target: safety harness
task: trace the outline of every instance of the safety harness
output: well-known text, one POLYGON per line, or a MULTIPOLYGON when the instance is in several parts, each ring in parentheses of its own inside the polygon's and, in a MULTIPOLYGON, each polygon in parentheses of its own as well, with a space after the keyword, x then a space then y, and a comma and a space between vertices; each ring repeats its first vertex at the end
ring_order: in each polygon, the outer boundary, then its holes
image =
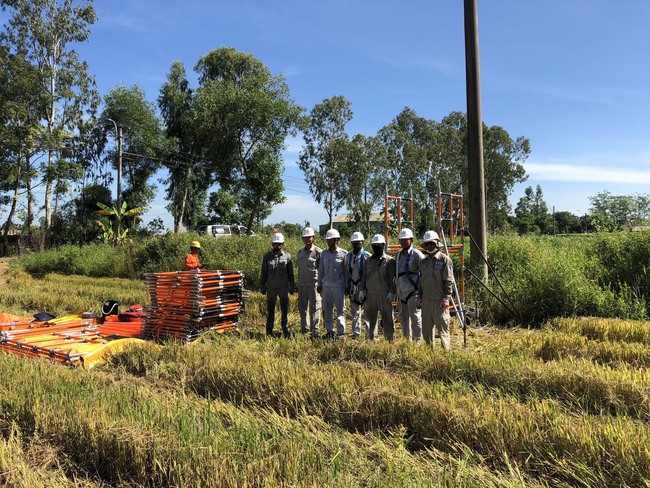
MULTIPOLYGON (((413 253, 413 248, 411 247, 407 254, 405 266, 403 272, 398 272, 397 277, 399 278, 406 275, 407 279, 411 285, 414 289, 407 295, 406 300, 399 300, 403 303, 406 304, 410 298, 416 294, 419 286, 420 275, 419 273, 415 273, 409 271, 409 265, 412 253, 413 253), (413 274, 417 275, 417 279, 414 281, 411 276, 413 274)), ((398 256, 401 262, 401 252, 398 256)))
MULTIPOLYGON (((358 280, 352 280, 352 263, 355 255, 353 253, 349 253, 348 256, 349 280, 349 285, 358 286, 362 279, 363 273, 363 266, 365 258, 365 250, 361 249, 360 253, 359 272, 359 276, 358 280)), ((362 305, 363 301, 361 303, 355 299, 351 300, 358 305, 362 305)), ((351 288, 351 286, 348 287, 351 288)))

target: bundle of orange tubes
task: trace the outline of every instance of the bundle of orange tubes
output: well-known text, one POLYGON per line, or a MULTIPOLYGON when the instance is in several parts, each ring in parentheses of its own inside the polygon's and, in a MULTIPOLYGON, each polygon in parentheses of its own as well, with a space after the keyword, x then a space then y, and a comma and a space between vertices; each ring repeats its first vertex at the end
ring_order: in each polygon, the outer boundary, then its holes
POLYGON ((17 316, 8 314, 0 314, 0 350, 30 357, 51 359, 65 364, 91 366, 102 361, 104 353, 121 349, 128 343, 141 335, 142 331, 140 326, 135 327, 126 323, 120 328, 109 325, 105 328, 103 324, 98 324, 96 318, 85 318, 81 313, 38 322, 35 318, 17 316))
POLYGON ((198 338, 206 330, 226 331, 236 328, 239 315, 243 307, 243 284, 244 276, 241 271, 227 270, 193 270, 162 273, 145 273, 145 282, 151 296, 151 305, 148 310, 145 326, 145 337, 164 339, 169 338, 181 339, 190 342, 198 338))

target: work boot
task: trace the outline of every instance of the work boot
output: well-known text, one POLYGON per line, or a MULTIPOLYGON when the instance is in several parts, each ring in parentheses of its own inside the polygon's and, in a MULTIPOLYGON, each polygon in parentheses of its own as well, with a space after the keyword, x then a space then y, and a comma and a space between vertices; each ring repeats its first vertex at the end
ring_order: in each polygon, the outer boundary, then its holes
POLYGON ((336 335, 333 331, 329 331, 322 337, 326 340, 334 340, 336 339, 336 335))
POLYGON ((291 334, 289 330, 284 330, 282 334, 283 338, 287 338, 285 339, 291 338, 291 334))

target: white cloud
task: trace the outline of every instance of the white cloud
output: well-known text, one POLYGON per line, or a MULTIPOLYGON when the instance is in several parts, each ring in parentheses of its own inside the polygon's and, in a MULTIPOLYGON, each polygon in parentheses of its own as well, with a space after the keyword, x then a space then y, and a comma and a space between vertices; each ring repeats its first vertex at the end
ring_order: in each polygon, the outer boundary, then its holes
POLYGON ((298 135, 299 136, 290 136, 285 139, 285 143, 286 147, 283 152, 286 155, 290 154, 294 155, 298 155, 302 149, 304 144, 304 140, 302 136, 298 135))
POLYGON ((650 172, 618 167, 602 167, 586 166, 566 164, 554 164, 526 163, 525 166, 527 172, 532 180, 567 182, 588 182, 621 183, 646 184, 650 183, 650 172))
POLYGON ((313 227, 327 222, 328 218, 327 214, 319 203, 315 202, 311 196, 291 195, 287 195, 284 203, 274 206, 271 215, 265 219, 264 224, 275 224, 284 221, 288 223, 297 223, 302 224, 307 220, 313 227))
POLYGON ((288 78, 302 74, 302 70, 296 66, 289 66, 283 71, 284 77, 288 78))

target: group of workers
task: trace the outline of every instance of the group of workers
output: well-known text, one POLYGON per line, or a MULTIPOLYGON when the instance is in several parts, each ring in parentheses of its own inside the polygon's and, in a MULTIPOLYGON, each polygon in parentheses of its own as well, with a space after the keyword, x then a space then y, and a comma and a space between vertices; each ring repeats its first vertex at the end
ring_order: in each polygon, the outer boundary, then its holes
MULTIPOLYGON (((305 227, 302 233, 304 245, 298 252, 298 307, 302 332, 319 338, 321 309, 327 339, 335 339, 346 334, 346 296, 349 300, 353 340, 361 337, 363 327, 369 340, 378 340, 378 317, 381 317, 384 335, 391 342, 394 337, 393 303, 396 303, 403 336, 409 341, 434 345, 434 329, 439 333, 443 349, 450 349, 450 308, 454 276, 452 259, 441 251, 439 237, 435 231, 427 231, 424 235, 422 245, 424 253, 413 247, 414 236, 410 229, 402 229, 399 235, 400 250, 394 258, 387 254, 385 237, 378 233, 371 238, 372 253, 364 250, 364 236, 359 232, 354 232, 351 237, 352 250, 349 252, 339 247, 340 235, 336 229, 329 229, 325 236, 327 247, 324 251, 314 244, 315 233, 311 227, 305 227)), ((282 335, 290 337, 288 325, 288 296, 296 291, 292 256, 283 250, 284 236, 277 232, 272 238, 272 250, 263 257, 261 273, 261 292, 267 296, 267 310, 266 333, 273 336, 276 304, 280 300, 282 335)))
MULTIPOLYGON (((340 235, 336 229, 329 229, 325 236, 328 249, 322 250, 314 244, 315 232, 311 227, 305 227, 302 232, 303 247, 297 252, 298 287, 295 283, 292 256, 283 249, 285 240, 281 233, 275 233, 271 238, 272 249, 264 255, 261 268, 260 290, 267 300, 266 335, 273 336, 276 305, 280 302, 282 335, 287 338, 291 335, 288 324, 289 295, 298 292, 298 307, 302 333, 309 333, 315 338, 319 337, 321 310, 327 339, 335 339, 346 334, 346 296, 349 300, 353 340, 360 338, 363 324, 368 340, 378 340, 378 317, 381 317, 384 335, 389 342, 394 340, 393 304, 396 303, 403 336, 410 341, 434 346, 434 329, 439 334, 443 349, 450 350, 450 308, 454 278, 452 259, 441 250, 439 237, 435 231, 426 231, 422 241, 423 252, 413 246, 414 234, 409 228, 402 229, 398 237, 401 250, 393 257, 386 253, 386 240, 380 233, 371 238, 371 253, 364 250, 364 235, 360 232, 354 232, 351 237, 352 250, 349 252, 339 247, 340 235)), ((200 243, 194 240, 185 261, 186 270, 203 269, 199 259, 200 243)))

